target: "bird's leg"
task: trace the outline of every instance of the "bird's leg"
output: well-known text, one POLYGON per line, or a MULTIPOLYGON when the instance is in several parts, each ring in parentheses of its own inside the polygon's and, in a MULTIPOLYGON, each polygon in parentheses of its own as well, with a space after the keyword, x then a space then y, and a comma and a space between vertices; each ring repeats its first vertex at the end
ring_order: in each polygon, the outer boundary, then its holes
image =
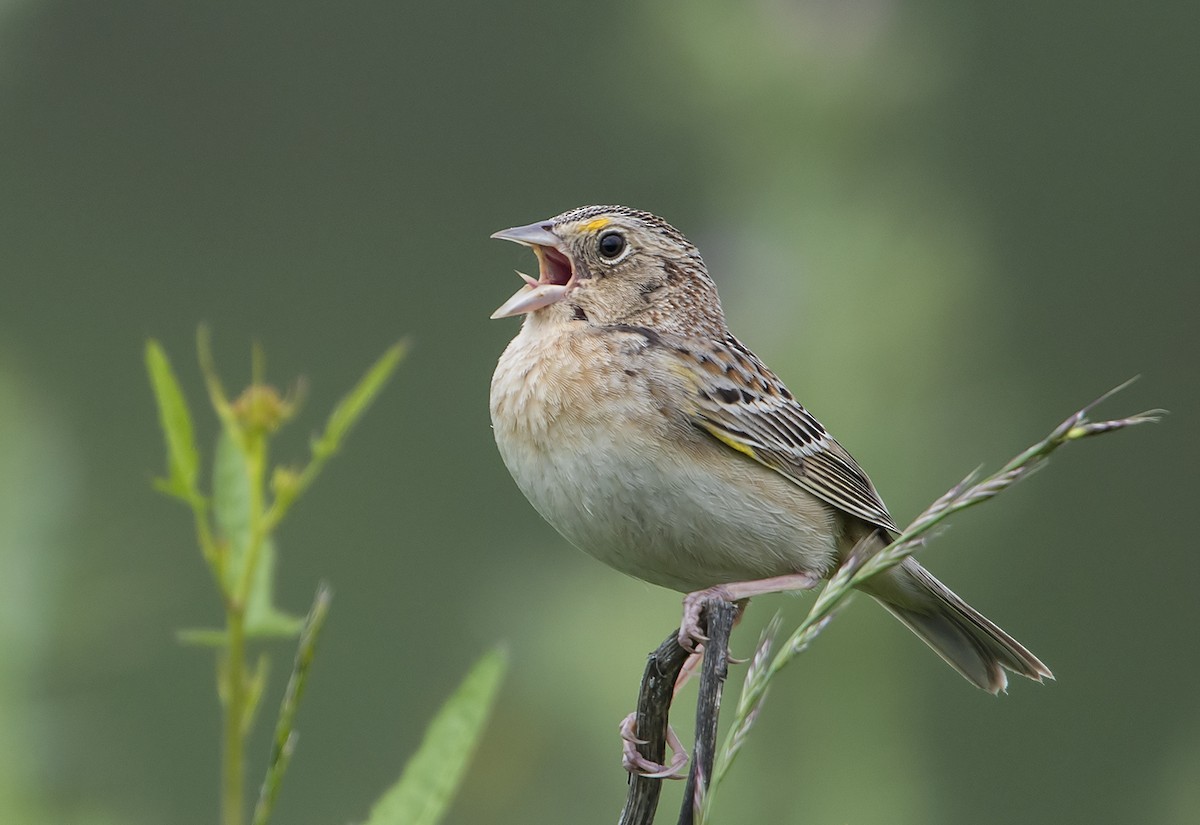
POLYGON ((687 752, 673 729, 668 724, 666 739, 672 755, 669 766, 660 765, 644 757, 637 749, 637 745, 644 744, 646 740, 637 739, 636 728, 637 713, 633 712, 623 719, 619 726, 620 735, 623 741, 622 764, 626 771, 651 778, 672 779, 683 779, 686 775, 680 771, 688 760, 687 752))
POLYGON ((677 697, 679 693, 699 668, 703 660, 704 652, 703 645, 697 645, 697 649, 690 653, 681 668, 675 682, 672 694, 672 701, 677 697))
MULTIPOLYGON (((672 753, 670 764, 665 766, 649 760, 638 751, 637 746, 647 742, 637 737, 637 713, 633 712, 623 719, 618 728, 623 741, 622 764, 627 771, 651 778, 682 779, 686 776, 681 770, 688 760, 687 752, 672 727, 668 723, 666 735, 667 743, 672 753)), ((695 621, 698 622, 703 600, 707 598, 725 599, 736 604, 737 610, 734 620, 734 626, 741 620, 748 602, 748 596, 730 595, 719 587, 690 594, 687 599, 698 598, 695 621)), ((678 671, 672 691, 672 701, 703 662, 704 650, 703 644, 696 644, 678 671)), ((782 588, 774 587, 763 592, 798 589, 790 577, 768 580, 776 582, 782 579, 790 579, 782 588)), ((737 584, 720 586, 724 588, 734 588, 757 584, 753 582, 746 585, 737 584)), ((731 663, 740 663, 744 660, 728 658, 731 663)), ((697 628, 696 637, 703 639, 697 628)))
POLYGON ((772 593, 812 589, 820 580, 818 576, 805 573, 795 573, 765 579, 743 582, 726 583, 687 594, 683 600, 684 610, 678 637, 679 644, 687 651, 695 652, 700 643, 707 640, 701 629, 700 621, 705 601, 713 599, 740 603, 739 608, 744 609, 744 601, 754 596, 772 593))

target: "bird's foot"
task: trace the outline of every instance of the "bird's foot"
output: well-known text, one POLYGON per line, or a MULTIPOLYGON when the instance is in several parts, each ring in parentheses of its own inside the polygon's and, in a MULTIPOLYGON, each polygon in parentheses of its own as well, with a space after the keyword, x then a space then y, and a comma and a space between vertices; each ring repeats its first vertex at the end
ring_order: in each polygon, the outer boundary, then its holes
POLYGON ((722 584, 687 594, 683 602, 684 610, 678 637, 679 645, 691 653, 696 652, 697 646, 707 641, 700 624, 705 602, 711 600, 719 600, 739 604, 739 620, 747 600, 754 596, 771 593, 812 589, 820 580, 817 576, 806 573, 795 573, 759 580, 722 584))
POLYGON ((708 640, 701 627, 701 620, 706 602, 710 600, 734 602, 735 600, 726 585, 720 585, 687 594, 683 601, 683 615, 678 635, 678 641, 681 647, 693 655, 697 653, 708 640))
POLYGON ((686 775, 680 771, 688 760, 688 756, 678 737, 669 725, 667 729, 667 742, 672 754, 670 764, 665 766, 649 760, 638 751, 637 746, 647 741, 639 739, 636 732, 636 713, 632 713, 623 719, 619 726, 620 735, 623 741, 622 764, 627 772, 650 778, 669 779, 682 779, 686 775))

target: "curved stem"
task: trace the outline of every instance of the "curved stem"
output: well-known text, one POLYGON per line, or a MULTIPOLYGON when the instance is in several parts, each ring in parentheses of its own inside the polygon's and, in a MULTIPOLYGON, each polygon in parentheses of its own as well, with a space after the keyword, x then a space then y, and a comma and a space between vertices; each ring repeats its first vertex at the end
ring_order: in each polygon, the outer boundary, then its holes
MULTIPOLYGON (((678 628, 674 627, 657 650, 649 655, 642 681, 637 706, 637 735, 646 741, 637 750, 651 762, 662 763, 665 759, 669 712, 677 678, 689 654, 678 644, 678 628)), ((663 780, 660 778, 631 774, 626 802, 619 819, 619 825, 650 825, 654 820, 663 780)))

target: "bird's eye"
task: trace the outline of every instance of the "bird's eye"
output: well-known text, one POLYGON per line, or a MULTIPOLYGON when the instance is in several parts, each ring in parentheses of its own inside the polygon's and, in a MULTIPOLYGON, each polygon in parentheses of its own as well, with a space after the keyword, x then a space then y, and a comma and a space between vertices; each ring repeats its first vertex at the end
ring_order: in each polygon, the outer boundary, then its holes
POLYGON ((624 237, 618 232, 613 231, 605 233, 599 238, 598 245, 598 249, 601 256, 607 259, 612 259, 617 257, 624 251, 626 244, 624 237))

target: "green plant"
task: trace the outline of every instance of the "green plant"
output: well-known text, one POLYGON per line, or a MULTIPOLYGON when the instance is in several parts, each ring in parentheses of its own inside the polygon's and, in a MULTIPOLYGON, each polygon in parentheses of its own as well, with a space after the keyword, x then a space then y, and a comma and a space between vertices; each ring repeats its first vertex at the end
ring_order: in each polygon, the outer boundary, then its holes
MULTIPOLYGON (((297 740, 293 722, 331 598, 329 588, 320 584, 306 620, 277 609, 273 597, 278 527, 391 377, 405 353, 402 343, 391 347, 336 406, 320 435, 311 440, 309 460, 300 468, 271 465, 269 447, 272 436, 299 411, 298 390, 284 396, 263 381, 264 359, 257 346, 253 351, 251 385, 231 401, 216 371, 207 332, 202 326, 197 337, 199 360, 210 402, 221 424, 212 467, 210 493, 200 489, 201 461, 188 404, 163 348, 153 339, 146 344, 145 358, 167 447, 167 473, 154 487, 187 505, 192 511, 197 541, 225 609, 224 628, 180 631, 182 642, 215 648, 217 683, 222 712, 221 823, 242 825, 246 815, 245 751, 266 687, 269 657, 261 652, 251 665, 249 645, 265 639, 299 637, 299 645, 275 729, 272 751, 253 815, 253 825, 267 825, 297 740)), ((383 795, 370 814, 369 825, 426 825, 437 821, 447 808, 481 732, 505 668, 504 652, 496 649, 483 657, 439 712, 422 745, 397 783, 383 795)))

